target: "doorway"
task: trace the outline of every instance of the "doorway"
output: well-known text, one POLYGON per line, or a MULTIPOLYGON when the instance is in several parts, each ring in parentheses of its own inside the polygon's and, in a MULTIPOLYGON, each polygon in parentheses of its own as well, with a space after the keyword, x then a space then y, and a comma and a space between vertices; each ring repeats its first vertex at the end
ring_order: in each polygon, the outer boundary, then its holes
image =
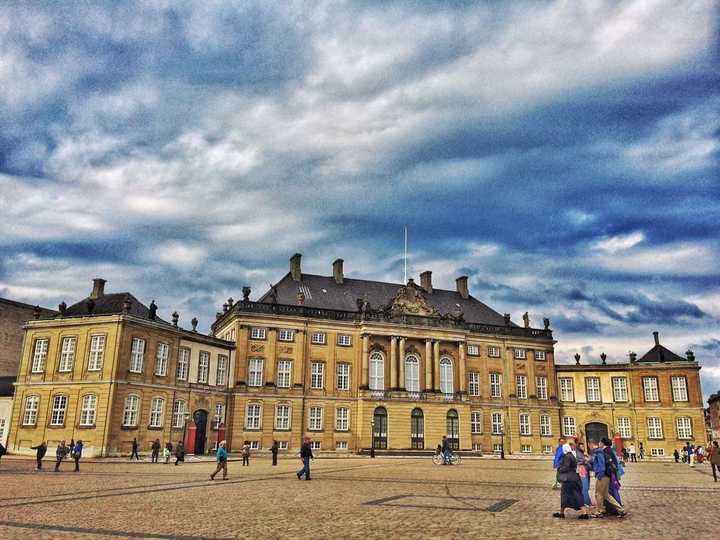
POLYGON ((208 412, 204 410, 196 410, 193 415, 193 419, 196 427, 194 451, 196 455, 205 453, 206 430, 207 424, 208 412))
POLYGON ((377 407, 374 412, 373 419, 373 448, 378 449, 387 449, 387 410, 383 407, 377 407))
POLYGON ((597 443, 601 440, 599 439, 608 437, 608 427, 606 424, 599 422, 593 422, 586 424, 585 428, 586 436, 586 440, 588 444, 591 442, 597 443))

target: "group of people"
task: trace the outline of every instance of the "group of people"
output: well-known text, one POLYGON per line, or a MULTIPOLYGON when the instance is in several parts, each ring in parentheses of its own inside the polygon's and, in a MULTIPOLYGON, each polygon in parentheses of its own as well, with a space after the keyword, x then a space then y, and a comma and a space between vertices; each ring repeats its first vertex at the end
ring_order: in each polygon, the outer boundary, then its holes
MULTIPOLYGON (((82 456, 83 448, 83 442, 80 440, 77 441, 71 440, 69 445, 66 444, 65 440, 61 440, 56 449, 56 462, 54 471, 59 472, 62 461, 69 456, 74 460, 75 466, 74 471, 79 473, 79 463, 82 456)), ((36 451, 36 471, 42 471, 42 461, 47 452, 47 441, 43 441, 38 445, 30 448, 36 451)))
MULTIPOLYGON (((185 460, 185 449, 182 441, 178 441, 177 445, 173 446, 171 441, 166 442, 163 448, 159 439, 155 439, 151 446, 151 463, 158 463, 161 449, 162 448, 164 463, 168 464, 172 456, 175 455, 175 465, 177 465, 185 460)), ((140 460, 139 451, 139 443, 135 437, 132 442, 131 453, 130 460, 136 459, 138 461, 140 460)))
POLYGON ((561 485, 560 510, 552 515, 558 518, 566 518, 565 512, 569 508, 580 512, 579 519, 588 519, 592 517, 603 517, 609 514, 622 518, 627 514, 620 497, 620 479, 624 473, 623 465, 618 459, 609 438, 602 438, 598 443, 590 442, 588 451, 579 437, 567 439, 559 438, 559 442, 552 465, 556 471, 556 482, 553 487, 561 485), (591 511, 593 506, 590 494, 590 485, 591 475, 595 476, 595 511, 591 511))
POLYGON ((689 441, 679 452, 676 448, 673 455, 676 464, 680 462, 689 464, 690 467, 694 467, 696 463, 702 463, 708 460, 712 469, 714 479, 717 483, 717 474, 720 467, 720 449, 718 446, 718 441, 714 441, 706 448, 701 445, 692 445, 689 441))
MULTIPOLYGON (((300 452, 300 457, 303 462, 303 467, 296 473, 299 480, 304 476, 306 480, 311 480, 310 471, 310 460, 314 458, 311 447, 311 440, 307 436, 303 441, 300 452)), ((217 475, 221 470, 223 474, 222 479, 227 481, 228 477, 227 467, 228 455, 225 440, 219 442, 216 454, 216 469, 210 476, 210 480, 214 480, 217 475)), ((249 441, 245 441, 241 453, 243 466, 249 466, 250 449, 250 445, 249 441)), ((272 465, 276 467, 279 448, 279 443, 274 440, 271 447, 272 461, 272 465)))

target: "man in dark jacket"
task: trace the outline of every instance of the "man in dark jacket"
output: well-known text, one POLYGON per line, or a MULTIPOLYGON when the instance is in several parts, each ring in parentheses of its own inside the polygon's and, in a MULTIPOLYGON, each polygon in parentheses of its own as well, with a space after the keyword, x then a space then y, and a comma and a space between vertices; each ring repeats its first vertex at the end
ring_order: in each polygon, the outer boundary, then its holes
POLYGON ((36 450, 36 457, 37 465, 36 470, 41 471, 42 469, 42 461, 47 451, 47 443, 43 440, 39 445, 30 448, 36 450))
POLYGON ((156 439, 152 444, 152 451, 151 462, 156 463, 158 462, 159 453, 161 448, 161 445, 159 439, 156 439))
POLYGON ((132 450, 130 460, 134 459, 132 458, 135 457, 139 462, 138 446, 139 446, 136 438, 134 438, 132 444, 132 450))
POLYGON ((299 480, 302 479, 303 474, 306 480, 311 480, 310 473, 310 460, 314 458, 311 447, 310 437, 306 437, 301 447, 300 453, 300 457, 303 463, 303 468, 296 473, 299 480))
POLYGON ((176 447, 175 448, 175 454, 176 458, 175 465, 177 466, 180 461, 184 462, 185 451, 184 446, 182 441, 179 441, 176 447))
POLYGON ((75 464, 74 472, 79 472, 79 462, 82 456, 83 444, 82 440, 78 440, 74 447, 71 450, 71 455, 74 460, 75 464))
POLYGON ((59 473, 59 468, 62 461, 67 455, 69 450, 63 439, 58 445, 56 452, 56 463, 54 471, 59 473))
POLYGON ((276 466, 277 464, 277 460, 279 448, 278 442, 274 441, 272 447, 271 445, 272 461, 272 466, 276 466))
POLYGON ((596 479, 596 489, 595 487, 596 503, 598 512, 597 516, 601 516, 607 514, 607 504, 611 505, 616 510, 619 517, 624 517, 626 513, 625 509, 609 494, 610 480, 610 471, 614 464, 613 462, 607 463, 610 458, 605 450, 606 445, 605 440, 601 440, 598 446, 593 453, 593 469, 596 479))

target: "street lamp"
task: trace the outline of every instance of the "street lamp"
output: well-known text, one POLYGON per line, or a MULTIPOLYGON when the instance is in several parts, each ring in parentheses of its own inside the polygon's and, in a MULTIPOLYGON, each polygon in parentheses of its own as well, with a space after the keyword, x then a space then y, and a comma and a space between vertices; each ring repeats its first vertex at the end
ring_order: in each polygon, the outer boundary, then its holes
POLYGON ((371 422, 371 446, 370 457, 373 458, 375 457, 375 450, 374 446, 375 436, 374 427, 375 423, 373 419, 371 422))

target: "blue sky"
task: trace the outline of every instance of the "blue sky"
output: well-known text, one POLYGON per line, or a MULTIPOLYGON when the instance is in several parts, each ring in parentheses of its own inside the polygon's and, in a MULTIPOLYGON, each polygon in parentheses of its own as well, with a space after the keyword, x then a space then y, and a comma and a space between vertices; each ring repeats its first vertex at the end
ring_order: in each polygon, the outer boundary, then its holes
POLYGON ((51 306, 85 297, 93 277, 106 277, 109 291, 129 290, 147 302, 154 298, 165 316, 177 309, 186 325, 196 315, 206 329, 223 301, 250 284, 256 297, 287 271, 288 257, 302 251, 304 271, 329 275, 333 259, 342 256, 349 276, 401 281, 403 226, 410 227, 410 271, 432 270, 436 287, 452 288, 457 275, 469 274, 471 294, 517 320, 527 310, 537 326, 544 316, 553 320, 559 361, 568 361, 576 351, 597 362, 603 350, 614 362, 652 347, 652 330, 660 330, 662 343, 681 354, 691 346, 702 363, 705 395, 720 389, 720 178, 720 103, 716 1, 656 2, 453 2, 322 2, 318 3, 182 2, 79 3, 71 8, 45 2, 10 2, 0 14, 0 296, 51 306))

